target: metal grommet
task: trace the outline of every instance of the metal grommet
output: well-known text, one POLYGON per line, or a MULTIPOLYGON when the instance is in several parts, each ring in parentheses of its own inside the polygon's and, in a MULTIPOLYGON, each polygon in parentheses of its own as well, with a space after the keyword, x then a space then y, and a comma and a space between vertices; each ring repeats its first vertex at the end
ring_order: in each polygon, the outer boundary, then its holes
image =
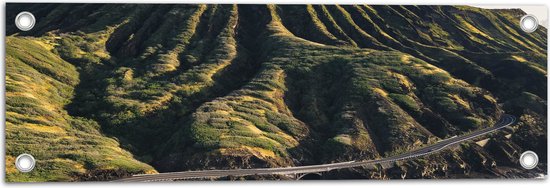
POLYGON ((24 172, 24 173, 32 171, 35 166, 36 161, 35 160, 33 156, 29 154, 23 153, 17 157, 15 163, 16 167, 20 172, 24 172))
POLYGON ((34 26, 36 21, 34 16, 32 13, 25 11, 24 12, 20 12, 16 17, 15 19, 15 23, 17 28, 23 31, 27 31, 31 30, 34 26))
POLYGON ((539 25, 539 23, 536 17, 532 15, 529 14, 524 16, 520 19, 520 23, 519 23, 522 30, 528 33, 531 33, 537 30, 539 25))
POLYGON ((535 168, 538 164, 539 158, 538 160, 538 156, 535 152, 531 151, 526 151, 521 154, 519 161, 522 167, 526 169, 531 169, 535 168))

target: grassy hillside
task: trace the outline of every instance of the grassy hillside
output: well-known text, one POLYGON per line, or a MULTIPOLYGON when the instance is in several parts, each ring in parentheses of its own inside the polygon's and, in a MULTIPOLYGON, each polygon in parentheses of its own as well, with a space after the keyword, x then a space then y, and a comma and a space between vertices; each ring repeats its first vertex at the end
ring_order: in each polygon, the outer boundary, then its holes
MULTIPOLYGON (((58 180, 63 181, 98 179, 95 175, 104 172, 110 175, 104 179, 135 173, 214 169, 295 166, 354 160, 370 160, 389 156, 492 125, 504 112, 519 117, 520 122, 512 128, 492 135, 484 146, 469 142, 447 152, 404 162, 391 169, 350 169, 326 173, 325 178, 409 178, 474 177, 478 174, 491 177, 505 177, 519 167, 516 155, 524 150, 534 150, 546 160, 546 42, 546 27, 527 35, 516 24, 524 13, 519 10, 490 10, 461 6, 275 5, 193 5, 37 4, 28 9, 38 16, 45 17, 30 32, 18 32, 13 25, 8 25, 6 93, 7 149, 8 181, 58 180), (23 152, 32 153, 38 160, 37 170, 29 174, 17 173, 13 167, 13 157, 23 152), (49 143, 47 148, 37 146, 45 142, 49 143), (54 168, 56 173, 43 174, 54 168)), ((10 3, 6 19, 13 18, 23 6, 10 3)))
MULTIPOLYGON (((130 153, 120 148, 117 140, 106 136, 99 132, 101 126, 96 122, 86 118, 69 116, 64 106, 71 102, 74 91, 74 86, 79 83, 78 73, 75 67, 50 51, 54 47, 47 41, 34 38, 16 37, 7 37, 6 72, 6 164, 7 180, 12 182, 25 181, 68 181, 88 178, 97 173, 106 173, 107 179, 109 173, 150 173, 155 171, 152 167, 134 159, 130 153), (28 153, 34 156, 37 160, 36 168, 30 173, 21 173, 14 167, 14 160, 20 153, 28 153)), ((101 176, 96 179, 102 180, 101 176)))

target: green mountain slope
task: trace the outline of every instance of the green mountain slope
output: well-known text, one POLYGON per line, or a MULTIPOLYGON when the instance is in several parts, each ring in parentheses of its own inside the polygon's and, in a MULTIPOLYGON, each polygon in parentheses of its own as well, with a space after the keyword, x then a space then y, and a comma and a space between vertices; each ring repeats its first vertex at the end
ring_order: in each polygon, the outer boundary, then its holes
MULTIPOLYGON (((323 178, 378 178, 507 177, 518 170, 517 158, 523 150, 534 150, 546 160, 546 42, 546 27, 527 35, 516 24, 524 13, 519 10, 487 10, 463 6, 274 5, 197 5, 37 4, 27 9, 43 19, 30 32, 18 32, 13 25, 7 25, 7 141, 7 164, 12 165, 7 177, 11 181, 103 179, 93 175, 110 170, 107 179, 134 173, 154 172, 151 166, 158 172, 213 169, 275 167, 320 164, 341 161, 378 159, 400 153, 450 137, 493 125, 503 113, 513 114, 521 120, 514 127, 490 136, 486 142, 469 142, 442 153, 403 162, 390 169, 350 169, 328 172, 323 178), (13 169, 13 157, 24 151, 34 155, 40 161, 35 174, 20 174, 13 169), (48 149, 38 147, 39 139, 48 140, 48 149), (68 170, 68 165, 81 165, 80 171, 68 170), (37 143, 17 144, 21 140, 37 140, 37 143), (32 130, 32 135, 23 134, 22 130, 32 130), (56 172, 47 175, 38 173, 52 170, 56 172), (30 75, 37 75, 41 78, 33 80, 30 75)), ((8 4, 7 20, 11 19, 24 7, 19 4, 8 4)))
POLYGON ((75 67, 50 51, 54 47, 42 40, 8 37, 6 41, 7 45, 6 68, 6 167, 7 181, 67 181, 74 180, 74 174, 82 174, 84 179, 97 173, 104 173, 107 179, 110 173, 117 176, 121 173, 150 173, 156 171, 151 167, 134 159, 130 153, 120 148, 117 140, 105 136, 99 132, 99 125, 94 121, 86 118, 69 116, 63 106, 71 102, 74 86, 79 83, 78 73, 75 67), (29 173, 20 173, 15 169, 14 160, 21 153, 30 153, 37 159, 36 170, 29 173))

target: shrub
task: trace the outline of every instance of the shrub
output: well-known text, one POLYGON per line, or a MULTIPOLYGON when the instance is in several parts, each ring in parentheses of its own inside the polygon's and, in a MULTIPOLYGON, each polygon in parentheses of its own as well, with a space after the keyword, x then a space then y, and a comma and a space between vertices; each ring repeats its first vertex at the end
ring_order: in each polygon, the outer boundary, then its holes
POLYGON ((407 95, 390 93, 389 96, 399 105, 410 111, 418 112, 420 111, 420 107, 416 101, 411 97, 407 95))

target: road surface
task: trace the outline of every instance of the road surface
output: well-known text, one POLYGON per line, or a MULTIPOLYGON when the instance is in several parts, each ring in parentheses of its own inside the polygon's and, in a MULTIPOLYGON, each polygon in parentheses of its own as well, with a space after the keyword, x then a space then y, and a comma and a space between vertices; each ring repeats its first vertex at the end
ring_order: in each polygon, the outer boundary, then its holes
POLYGON ((516 119, 513 115, 504 114, 494 126, 474 131, 467 134, 446 139, 431 145, 398 155, 380 159, 364 161, 352 161, 326 164, 292 167, 270 168, 244 169, 218 170, 188 171, 153 174, 135 175, 131 177, 117 180, 119 182, 136 182, 159 181, 168 181, 189 179, 198 178, 213 178, 229 176, 263 175, 276 174, 284 175, 285 174, 294 174, 315 173, 328 171, 338 169, 366 166, 370 165, 391 163, 396 161, 430 154, 441 150, 449 146, 481 136, 486 134, 491 133, 515 123, 516 119))

